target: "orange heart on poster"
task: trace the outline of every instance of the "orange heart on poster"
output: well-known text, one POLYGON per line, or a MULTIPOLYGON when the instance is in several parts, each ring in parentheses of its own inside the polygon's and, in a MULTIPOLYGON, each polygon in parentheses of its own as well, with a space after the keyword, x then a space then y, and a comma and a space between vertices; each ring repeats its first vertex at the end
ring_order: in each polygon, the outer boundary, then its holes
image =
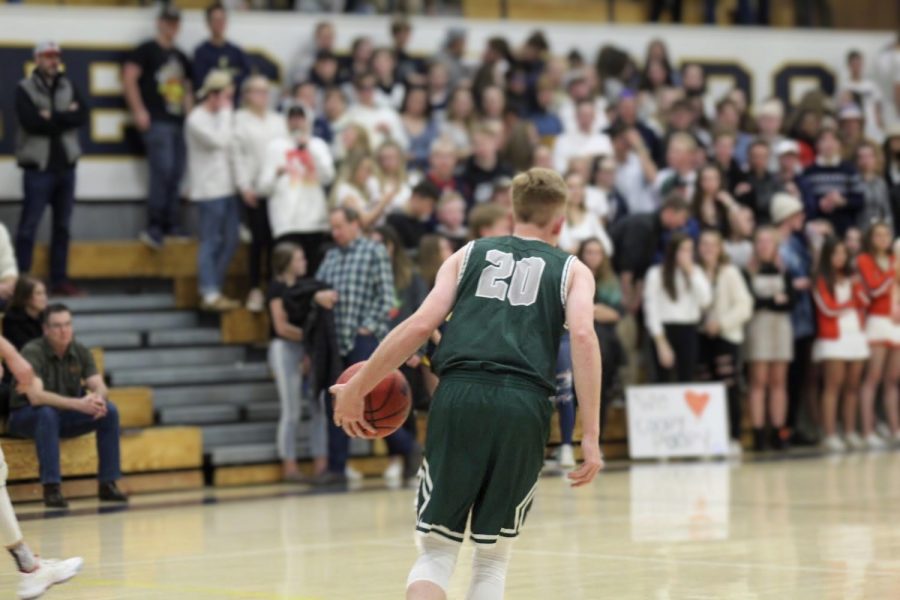
POLYGON ((697 418, 701 418, 709 402, 710 398, 709 393, 700 393, 689 390, 685 392, 684 397, 685 401, 690 409, 697 418))

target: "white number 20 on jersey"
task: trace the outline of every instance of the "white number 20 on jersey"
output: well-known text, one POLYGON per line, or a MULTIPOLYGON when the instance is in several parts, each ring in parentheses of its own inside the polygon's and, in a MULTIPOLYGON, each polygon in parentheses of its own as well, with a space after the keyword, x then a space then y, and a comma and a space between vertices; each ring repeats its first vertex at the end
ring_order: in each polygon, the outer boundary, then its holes
POLYGON ((512 255, 492 248, 486 254, 486 259, 491 265, 484 268, 480 277, 476 292, 477 297, 507 301, 513 306, 528 306, 536 302, 542 274, 545 267, 545 261, 538 257, 529 257, 516 262, 512 255))

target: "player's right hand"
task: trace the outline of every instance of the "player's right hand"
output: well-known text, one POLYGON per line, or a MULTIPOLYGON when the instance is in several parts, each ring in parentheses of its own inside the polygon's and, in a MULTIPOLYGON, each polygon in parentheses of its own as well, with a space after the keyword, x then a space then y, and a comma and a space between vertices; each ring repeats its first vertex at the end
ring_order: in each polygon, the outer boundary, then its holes
POLYGON ((583 462, 579 468, 567 475, 572 487, 580 487, 589 484, 595 477, 599 471, 603 469, 604 463, 599 446, 599 440, 585 438, 582 440, 583 462))

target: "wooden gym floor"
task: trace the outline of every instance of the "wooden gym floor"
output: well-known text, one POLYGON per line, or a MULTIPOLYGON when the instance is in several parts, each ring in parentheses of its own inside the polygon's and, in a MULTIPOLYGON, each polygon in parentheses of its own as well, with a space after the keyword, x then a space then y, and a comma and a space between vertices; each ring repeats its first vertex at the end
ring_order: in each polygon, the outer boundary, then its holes
MULTIPOLYGON (((525 531, 515 548, 506 592, 509 599, 813 599, 900 598, 900 454, 884 453, 784 460, 750 461, 740 464, 709 463, 659 464, 611 468, 590 489, 572 490, 557 476, 544 477, 525 531)), ((55 519, 35 504, 18 507, 27 539, 46 556, 83 555, 87 563, 81 576, 46 596, 63 599, 249 599, 253 600, 402 599, 406 573, 416 554, 412 546, 413 493, 409 490, 389 490, 375 480, 358 492, 333 494, 310 493, 302 487, 275 486, 137 497, 128 510, 100 511, 94 501, 76 501, 68 514, 55 519)), ((450 597, 463 599, 471 550, 468 544, 463 549, 450 597)), ((0 574, 0 598, 12 597, 15 579, 7 560, 0 574)))

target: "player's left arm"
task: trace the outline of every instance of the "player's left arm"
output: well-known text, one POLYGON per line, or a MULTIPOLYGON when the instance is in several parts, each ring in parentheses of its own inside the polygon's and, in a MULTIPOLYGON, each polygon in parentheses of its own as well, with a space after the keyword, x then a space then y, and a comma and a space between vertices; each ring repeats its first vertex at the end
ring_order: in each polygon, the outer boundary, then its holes
POLYGON ((599 447, 600 425, 600 410, 602 371, 600 347, 593 321, 593 305, 595 293, 594 277, 586 266, 576 260, 572 267, 566 303, 566 317, 570 336, 574 383, 578 400, 582 431, 583 465, 568 475, 574 487, 589 484, 604 465, 599 447))
POLYGON ((369 437, 377 431, 364 420, 364 398, 374 387, 392 371, 400 366, 423 345, 435 329, 443 323, 453 306, 456 296, 458 275, 465 248, 456 253, 442 265, 437 276, 435 286, 418 310, 389 333, 363 367, 345 384, 332 386, 330 390, 334 397, 334 423, 342 427, 350 437, 369 437))

